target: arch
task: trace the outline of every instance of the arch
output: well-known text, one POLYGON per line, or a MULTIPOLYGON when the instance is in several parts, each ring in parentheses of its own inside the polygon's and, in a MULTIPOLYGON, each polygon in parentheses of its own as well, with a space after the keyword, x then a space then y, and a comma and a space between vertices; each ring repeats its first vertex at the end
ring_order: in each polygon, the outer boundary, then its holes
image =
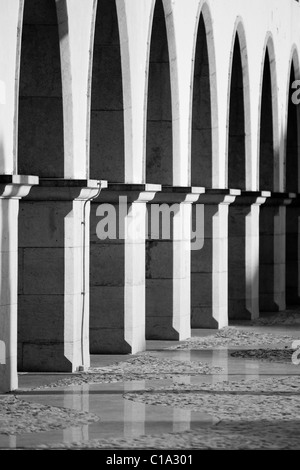
POLYGON ((171 80, 169 43, 168 37, 163 0, 156 0, 153 14, 151 39, 150 44, 148 74, 147 128, 146 139, 146 181, 149 183, 157 183, 161 184, 172 185, 173 179, 173 128, 172 105, 171 80))
POLYGON ((125 179, 124 134, 124 112, 121 55, 118 19, 115 0, 101 0, 98 4, 97 8, 95 25, 94 48, 92 75, 91 112, 90 151, 90 177, 97 179, 101 178, 116 183, 124 183, 125 179))
POLYGON ((43 177, 64 177, 64 144, 61 63, 59 33, 55 0, 34 2, 34 9, 31 2, 25 2, 22 33, 20 73, 19 108, 18 153, 18 171, 22 174, 33 174, 43 177))
POLYGON ((212 21, 210 10, 205 2, 200 9, 196 25, 194 52, 194 60, 192 74, 192 82, 193 92, 191 97, 192 101, 191 106, 192 113, 191 118, 191 184, 195 186, 200 186, 213 187, 218 180, 218 114, 217 91, 216 68, 214 40, 212 21))
POLYGON ((266 39, 262 59, 262 66, 260 86, 259 116, 258 137, 258 153, 259 157, 258 168, 258 178, 259 188, 263 190, 278 191, 280 187, 279 174, 279 157, 280 153, 279 134, 278 95, 276 65, 274 43, 272 35, 269 31, 266 39), (270 179, 270 168, 274 168, 273 169, 270 179))
POLYGON ((251 162, 251 135, 250 92, 249 71, 247 51, 246 36, 242 19, 238 17, 235 24, 231 52, 231 56, 229 73, 228 96, 229 95, 227 117, 227 144, 226 163, 228 187, 245 190, 250 186, 252 169, 251 162))
POLYGON ((294 91, 292 88, 292 83, 296 80, 300 80, 300 71, 299 56, 297 46, 293 45, 289 61, 287 93, 286 94, 287 98, 286 117, 286 134, 285 157, 285 188, 286 192, 299 192, 300 182, 299 184, 300 152, 300 107, 295 105, 292 101, 292 95, 294 91))
MULTIPOLYGON (((286 95, 287 99, 286 114, 285 171, 285 192, 299 193, 299 187, 300 151, 300 106, 295 104, 292 100, 292 95, 295 91, 292 87, 293 82, 300 79, 299 57, 298 53, 297 46, 293 45, 289 61, 288 76, 288 82, 286 95)), ((299 209, 296 204, 286 207, 287 212, 286 219, 286 267, 285 271, 286 291, 286 306, 293 306, 300 303, 299 272, 299 209)))

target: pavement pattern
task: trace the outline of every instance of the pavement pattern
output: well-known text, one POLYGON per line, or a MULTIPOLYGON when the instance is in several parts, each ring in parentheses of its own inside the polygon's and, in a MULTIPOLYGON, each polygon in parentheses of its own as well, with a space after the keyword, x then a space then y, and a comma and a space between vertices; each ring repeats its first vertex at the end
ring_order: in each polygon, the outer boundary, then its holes
MULTIPOLYGON (((39 445, 35 448, 62 449, 235 449, 300 449, 300 375, 296 372, 291 375, 272 375, 272 368, 268 377, 257 377, 253 380, 226 380, 218 379, 217 383, 187 383, 186 378, 223 375, 223 368, 203 362, 170 359, 169 353, 173 350, 212 350, 226 348, 230 349, 231 360, 244 358, 270 362, 270 367, 277 362, 284 365, 290 363, 293 352, 291 345, 295 339, 295 335, 288 332, 274 334, 269 332, 232 327, 227 327, 208 336, 194 337, 177 345, 167 348, 169 358, 157 357, 152 352, 144 352, 128 359, 105 367, 94 367, 85 372, 35 388, 35 390, 54 390, 59 387, 67 388, 76 385, 134 381, 147 379, 152 380, 151 385, 145 389, 124 393, 124 400, 187 410, 204 412, 215 418, 216 424, 207 424, 181 433, 165 433, 127 438, 92 439, 85 441, 39 445), (178 378, 170 385, 161 385, 160 379, 178 378)), ((47 406, 27 401, 16 394, 0 395, 0 434, 16 435, 20 433, 38 432, 96 422, 100 418, 90 413, 59 407, 47 406)), ((275 316, 264 320, 263 326, 282 324, 283 318, 277 314, 277 324, 275 316)), ((289 319, 289 324, 298 327, 299 318, 293 314, 289 319)))

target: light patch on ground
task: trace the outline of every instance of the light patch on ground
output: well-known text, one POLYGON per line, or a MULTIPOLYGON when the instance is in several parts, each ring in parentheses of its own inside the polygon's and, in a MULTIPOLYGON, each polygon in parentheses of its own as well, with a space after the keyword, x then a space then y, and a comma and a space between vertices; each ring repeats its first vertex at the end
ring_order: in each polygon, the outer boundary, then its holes
POLYGON ((90 368, 88 372, 65 379, 49 385, 37 388, 34 390, 78 385, 89 384, 118 382, 142 380, 154 380, 171 379, 180 375, 189 376, 204 374, 215 374, 223 372, 223 368, 219 367, 212 367, 204 363, 193 361, 179 361, 163 358, 159 358, 148 353, 144 353, 127 361, 118 363, 110 366, 99 368, 90 368))
POLYGON ((101 419, 97 416, 89 413, 68 409, 43 405, 36 403, 30 403, 12 396, 0 396, 0 434, 13 435, 24 433, 49 431, 55 429, 65 429, 72 426, 80 426, 96 422, 101 419))

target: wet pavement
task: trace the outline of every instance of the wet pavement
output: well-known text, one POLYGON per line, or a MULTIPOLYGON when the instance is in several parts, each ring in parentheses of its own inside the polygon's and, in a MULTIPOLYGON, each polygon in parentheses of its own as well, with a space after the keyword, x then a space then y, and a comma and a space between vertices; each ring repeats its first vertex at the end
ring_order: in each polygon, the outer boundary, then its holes
MULTIPOLYGON (((68 374, 20 374, 19 379, 20 389, 13 395, 29 403, 87 412, 100 417, 98 422, 42 432, 25 432, 15 435, 1 435, 1 416, 0 420, 0 449, 20 449, 68 445, 75 442, 82 446, 94 440, 109 439, 132 439, 144 436, 157 436, 173 433, 177 434, 202 430, 206 427, 211 427, 220 421, 205 409, 192 410, 179 406, 168 406, 152 405, 124 398, 124 394, 165 387, 168 389, 180 384, 192 385, 215 384, 225 381, 234 382, 246 379, 263 380, 272 377, 299 376, 300 367, 291 363, 271 363, 254 359, 234 358, 231 353, 244 347, 219 347, 215 349, 191 350, 182 350, 166 349, 178 343, 149 341, 147 349, 154 358, 205 363, 212 367, 222 367, 221 373, 187 375, 174 373, 173 379, 149 380, 135 380, 122 382, 76 385, 51 389, 27 390, 30 388, 42 386, 72 376, 68 374)), ((300 339, 300 325, 294 327, 251 327, 252 331, 261 333, 288 334, 296 339, 300 339)), ((106 356, 91 356, 92 367, 105 367, 120 361, 128 360, 133 356, 106 356)), ((197 330, 193 332, 194 337, 212 335, 212 330, 197 330)), ((271 347, 262 342, 257 348, 271 347)), ((243 329, 249 330, 244 324, 243 329)))

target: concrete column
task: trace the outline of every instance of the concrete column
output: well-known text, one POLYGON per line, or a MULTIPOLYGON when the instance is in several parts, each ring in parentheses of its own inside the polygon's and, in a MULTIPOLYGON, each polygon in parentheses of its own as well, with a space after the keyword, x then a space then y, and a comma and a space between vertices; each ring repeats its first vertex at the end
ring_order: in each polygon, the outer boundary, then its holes
POLYGON ((228 325, 228 219, 229 205, 235 201, 236 196, 241 194, 240 190, 206 190, 205 194, 201 195, 198 200, 196 205, 193 206, 193 222, 196 217, 197 205, 204 204, 204 244, 202 249, 197 251, 192 251, 191 277, 192 301, 191 313, 192 328, 221 328, 228 325))
POLYGON ((1 13, 0 18, 0 156, 0 174, 12 174, 17 172, 17 140, 18 94, 19 67, 21 39, 22 21, 24 0, 12 0, 8 2, 4 0, 0 0, 0 9, 1 13))
POLYGON ((260 253, 259 257, 260 263, 260 269, 259 273, 260 285, 259 289, 260 295, 260 311, 267 311, 271 312, 278 311, 282 311, 286 309, 285 288, 286 238, 286 206, 291 203, 293 195, 282 193, 272 193, 271 196, 261 208, 260 219, 260 253))
POLYGON ((19 251, 19 331, 18 358, 19 370, 34 371, 58 371, 73 372, 81 366, 89 367, 89 214, 90 206, 89 199, 99 194, 99 182, 105 187, 105 183, 92 180, 63 180, 41 179, 40 183, 22 203, 20 210, 19 251))
POLYGON ((63 104, 64 116, 64 178, 85 179, 89 177, 89 139, 90 117, 90 104, 94 32, 94 28, 97 2, 93 0, 78 1, 68 0, 56 0, 60 42, 60 50, 62 69, 63 104))
POLYGON ((18 224, 19 200, 27 195, 33 185, 38 183, 38 178, 29 176, 9 175, 4 175, 0 177, 0 216, 1 248, 0 253, 1 259, 0 263, 1 269, 0 296, 0 392, 7 392, 18 388, 17 365, 17 296, 18 274, 18 224))
POLYGON ((18 387, 17 372, 17 295, 18 257, 17 253, 18 247, 18 222, 19 200, 28 194, 32 185, 39 183, 37 177, 17 175, 18 98, 19 73, 20 61, 22 23, 24 0, 12 0, 8 2, 0 0, 0 139, 0 203, 1 255, 0 266, 1 270, 0 293, 0 391, 7 392, 18 387))
POLYGON ((163 0, 167 27, 171 73, 172 101, 173 137, 173 184, 176 186, 186 186, 190 184, 191 132, 192 99, 194 63, 194 58, 199 12, 199 0, 189 0, 189 6, 187 9, 186 0, 163 0))
POLYGON ((146 140, 146 128, 147 108, 146 104, 148 76, 148 65, 151 37, 151 29, 155 0, 132 0, 129 2, 125 0, 116 0, 118 17, 121 52, 123 88, 124 112, 125 140, 125 183, 129 183, 140 184, 145 182, 146 140))
POLYGON ((191 333, 190 313, 191 307, 190 288, 191 252, 191 217, 192 203, 197 201, 200 193, 204 192, 204 188, 194 188, 198 191, 192 194, 192 188, 163 187, 162 193, 157 194, 148 206, 148 233, 146 267, 146 339, 181 340, 190 337, 191 333))
POLYGON ((260 206, 265 203, 267 197, 272 194, 268 192, 243 192, 229 208, 228 245, 228 307, 229 319, 254 319, 259 317, 259 220, 260 206))
POLYGON ((101 198, 95 200, 92 205, 91 218, 91 250, 90 254, 91 270, 91 306, 90 331, 91 353, 135 353, 145 349, 145 251, 146 203, 155 197, 155 192, 161 188, 159 185, 135 185, 109 184, 108 190, 102 192, 101 198))

